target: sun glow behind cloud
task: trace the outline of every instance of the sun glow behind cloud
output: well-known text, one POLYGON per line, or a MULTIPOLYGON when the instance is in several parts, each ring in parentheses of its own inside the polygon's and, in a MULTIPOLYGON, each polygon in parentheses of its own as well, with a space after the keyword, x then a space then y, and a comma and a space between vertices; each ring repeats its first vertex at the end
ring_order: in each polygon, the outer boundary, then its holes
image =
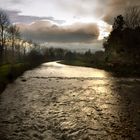
POLYGON ((63 24, 61 26, 67 25, 71 25, 75 23, 79 23, 77 22, 82 23, 86 23, 84 24, 89 23, 94 23, 98 25, 99 31, 99 35, 98 40, 101 40, 108 36, 109 36, 110 33, 112 29, 112 25, 110 25, 104 21, 99 19, 93 18, 78 18, 80 19, 76 18, 75 19, 69 20, 68 20, 63 24))
MULTIPOLYGON (((105 8, 101 7, 106 5, 103 1, 101 4, 101 0, 76 0, 78 1, 72 0, 59 0, 61 1, 55 0, 41 0, 37 1, 31 0, 20 0, 15 3, 15 0, 3 0, 2 5, 0 6, 4 7, 9 10, 16 10, 20 11, 16 13, 11 17, 16 19, 16 16, 19 20, 14 20, 20 24, 20 20, 21 21, 21 26, 26 23, 29 28, 34 27, 33 25, 37 26, 38 24, 38 27, 34 28, 34 30, 39 27, 42 30, 37 30, 37 32, 34 32, 33 36, 35 36, 35 34, 40 34, 41 37, 41 31, 44 35, 43 37, 46 35, 49 35, 45 37, 50 39, 51 40, 55 40, 50 38, 59 38, 59 36, 55 36, 57 30, 57 34, 61 32, 58 31, 63 31, 65 33, 67 30, 67 36, 69 33, 70 37, 68 38, 75 38, 71 40, 78 41, 86 41, 82 37, 87 38, 87 42, 92 38, 93 41, 99 39, 97 40, 101 40, 105 37, 108 36, 111 29, 111 26, 102 20, 102 17, 104 13, 104 9, 105 8), (47 34, 48 30, 52 30, 48 34, 47 34), (46 19, 46 23, 41 21, 45 21, 46 19), (44 34, 44 31, 46 31, 46 33, 44 34)), ((67 37, 63 35, 62 39, 66 38, 67 37)), ((30 29, 27 34, 32 30, 30 29)), ((63 34, 62 32, 60 33, 63 34)))
POLYGON ((108 36, 109 36, 110 32, 112 29, 112 25, 110 25, 105 22, 101 20, 100 19, 97 23, 99 28, 99 33, 98 40, 101 40, 108 36))

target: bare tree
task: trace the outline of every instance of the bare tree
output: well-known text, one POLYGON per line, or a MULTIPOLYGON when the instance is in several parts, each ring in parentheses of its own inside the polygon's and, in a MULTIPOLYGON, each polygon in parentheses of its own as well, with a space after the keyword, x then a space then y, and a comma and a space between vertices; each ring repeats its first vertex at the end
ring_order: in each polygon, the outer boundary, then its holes
POLYGON ((2 58, 4 47, 4 46, 6 42, 7 29, 10 24, 9 18, 8 17, 6 13, 2 10, 0 10, 0 58, 2 58))
POLYGON ((18 40, 20 36, 19 28, 15 25, 11 25, 13 26, 10 26, 8 31, 10 35, 11 45, 12 43, 11 47, 12 45, 12 52, 14 56, 15 47, 17 38, 18 40))
POLYGON ((130 7, 126 9, 124 16, 125 24, 127 28, 132 28, 133 29, 139 26, 140 26, 140 6, 133 6, 135 7, 130 7))

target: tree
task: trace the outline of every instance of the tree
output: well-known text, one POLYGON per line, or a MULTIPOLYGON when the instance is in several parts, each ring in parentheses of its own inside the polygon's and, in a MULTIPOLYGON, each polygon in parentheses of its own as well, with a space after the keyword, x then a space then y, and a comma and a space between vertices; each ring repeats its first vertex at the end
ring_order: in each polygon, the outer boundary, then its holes
POLYGON ((122 15, 117 16, 114 20, 113 29, 114 30, 118 30, 119 31, 123 29, 125 23, 124 19, 122 15))
POLYGON ((15 50, 14 51, 15 47, 15 43, 16 41, 20 36, 19 28, 15 25, 11 25, 13 26, 10 26, 8 31, 9 31, 11 43, 12 45, 12 53, 14 56, 14 52, 15 50))
POLYGON ((6 42, 6 38, 7 28, 9 27, 10 23, 9 19, 6 13, 2 10, 0 10, 0 56, 2 56, 4 48, 5 42, 6 42))
POLYGON ((76 57, 75 53, 72 53, 71 51, 67 51, 69 52, 66 52, 65 56, 65 60, 70 61, 75 59, 76 57))
POLYGON ((110 34, 108 38, 105 40, 104 45, 105 50, 106 62, 112 62, 114 63, 119 62, 119 64, 128 64, 132 65, 137 64, 135 65, 140 64, 139 59, 140 61, 140 11, 139 7, 129 7, 124 15, 125 16, 120 15, 116 17, 114 22, 113 29, 110 34))
POLYGON ((127 8, 124 15, 125 25, 128 29, 129 28, 133 29, 140 26, 140 7, 136 6, 135 7, 131 7, 127 8))

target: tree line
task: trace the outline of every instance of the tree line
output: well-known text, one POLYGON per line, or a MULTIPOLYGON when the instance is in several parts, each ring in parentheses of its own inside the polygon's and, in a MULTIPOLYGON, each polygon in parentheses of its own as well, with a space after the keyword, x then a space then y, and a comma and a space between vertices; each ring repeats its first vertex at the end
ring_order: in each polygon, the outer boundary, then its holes
POLYGON ((8 63, 25 63, 29 65, 29 67, 35 66, 42 63, 43 62, 55 60, 63 60, 64 63, 78 65, 88 66, 100 68, 111 68, 118 67, 123 68, 119 66, 125 66, 126 69, 128 65, 129 66, 134 66, 134 69, 139 67, 140 63, 140 8, 138 7, 129 7, 123 15, 119 15, 114 19, 114 23, 112 27, 112 30, 110 34, 105 40, 103 45, 105 50, 104 52, 102 51, 97 52, 93 53, 92 54, 90 50, 83 54, 66 50, 60 48, 56 49, 52 48, 41 47, 35 43, 31 41, 27 41, 21 38, 19 28, 15 25, 11 24, 9 19, 6 13, 2 10, 0 10, 0 65, 2 65, 8 63))
POLYGON ((31 42, 33 41, 29 41, 25 40, 22 38, 21 37, 19 28, 14 24, 11 23, 9 18, 5 11, 1 9, 0 12, 0 65, 2 65, 8 63, 14 63, 22 61, 25 56, 29 50, 30 50, 36 47, 38 45, 33 45, 35 44, 31 42))
MULTIPOLYGON (((86 54, 82 54, 59 48, 46 48, 46 46, 42 47, 41 47, 37 44, 30 41, 25 40, 20 36, 20 32, 19 28, 15 25, 11 23, 9 18, 5 11, 1 10, 0 11, 0 65, 11 64, 21 63, 28 64, 30 68, 31 67, 37 65, 43 62, 51 61, 56 60, 65 60, 68 62, 73 61, 74 59, 83 61, 89 63, 89 61, 94 61, 93 59, 93 55, 90 51, 90 50, 85 53, 86 54)), ((96 59, 97 61, 97 56, 96 59)))
POLYGON ((135 7, 131 7, 127 9, 123 15, 118 15, 114 20, 113 28, 108 38, 106 38, 104 43, 105 53, 106 56, 105 59, 108 64, 117 65, 127 65, 134 66, 140 65, 140 7, 136 6, 135 7))

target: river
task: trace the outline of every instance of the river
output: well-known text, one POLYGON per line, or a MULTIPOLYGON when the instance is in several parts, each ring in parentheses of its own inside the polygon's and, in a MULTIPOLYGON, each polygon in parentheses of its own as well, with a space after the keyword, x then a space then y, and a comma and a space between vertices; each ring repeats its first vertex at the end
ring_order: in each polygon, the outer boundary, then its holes
POLYGON ((0 140, 134 140, 139 140, 140 132, 140 78, 119 78, 115 77, 110 73, 103 70, 83 67, 69 66, 61 64, 57 62, 50 62, 43 64, 37 68, 26 72, 13 83, 8 85, 5 91, 0 96, 0 140))

